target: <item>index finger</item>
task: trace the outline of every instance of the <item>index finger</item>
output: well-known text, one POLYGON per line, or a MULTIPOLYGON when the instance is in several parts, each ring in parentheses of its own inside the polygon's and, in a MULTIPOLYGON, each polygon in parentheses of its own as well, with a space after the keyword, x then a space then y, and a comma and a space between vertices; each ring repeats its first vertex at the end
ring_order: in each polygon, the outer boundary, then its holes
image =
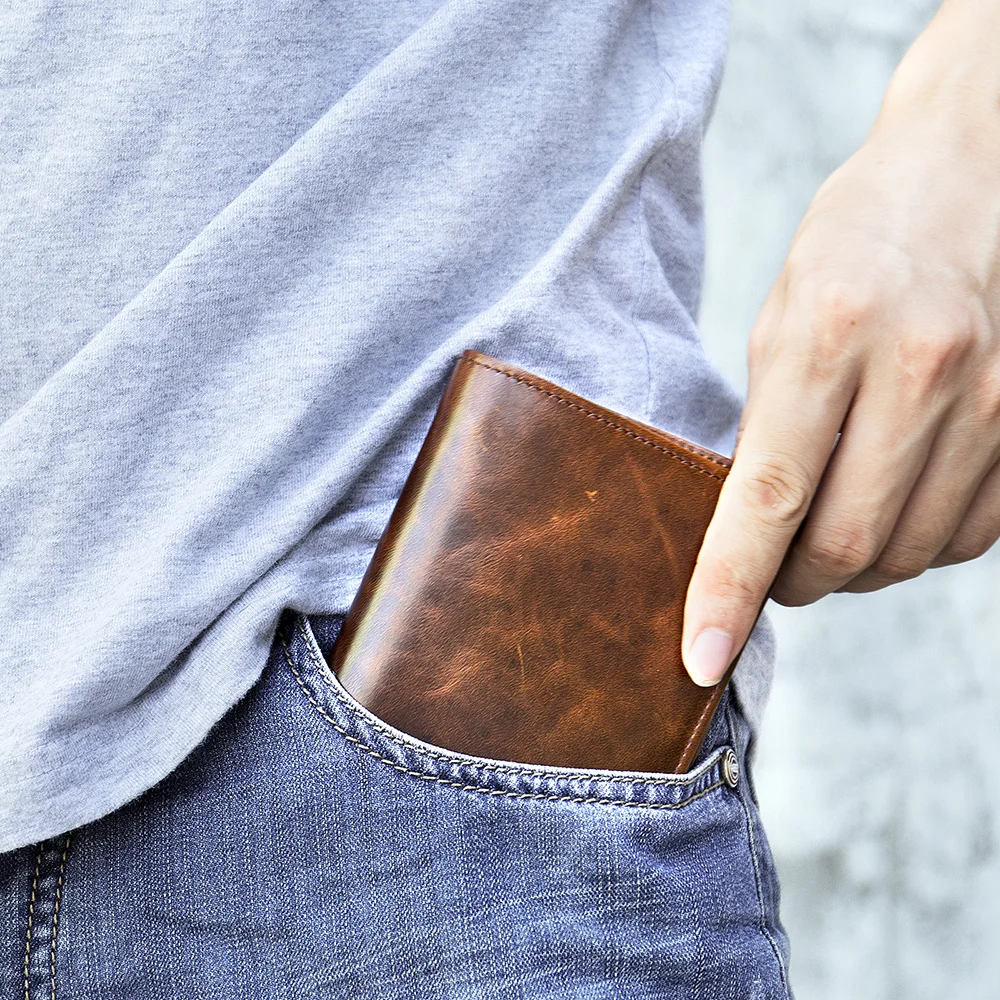
POLYGON ((707 687, 720 681, 747 639, 788 548, 812 501, 853 395, 853 384, 847 372, 821 372, 803 354, 779 353, 751 386, 732 468, 722 488, 718 504, 707 531, 687 593, 682 648, 685 665, 694 682, 707 687))

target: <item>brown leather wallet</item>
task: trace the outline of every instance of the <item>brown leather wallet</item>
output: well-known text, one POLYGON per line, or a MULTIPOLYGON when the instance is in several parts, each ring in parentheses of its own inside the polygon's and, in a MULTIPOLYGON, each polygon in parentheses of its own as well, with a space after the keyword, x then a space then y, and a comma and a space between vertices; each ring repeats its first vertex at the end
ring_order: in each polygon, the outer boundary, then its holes
POLYGON ((684 594, 731 460, 596 404, 528 372, 477 352, 466 350, 458 361, 424 442, 328 659, 330 666, 353 697, 386 723, 429 744, 480 757, 556 766, 673 773, 687 770, 700 747, 726 681, 708 690, 692 683, 681 664, 680 645, 684 594))

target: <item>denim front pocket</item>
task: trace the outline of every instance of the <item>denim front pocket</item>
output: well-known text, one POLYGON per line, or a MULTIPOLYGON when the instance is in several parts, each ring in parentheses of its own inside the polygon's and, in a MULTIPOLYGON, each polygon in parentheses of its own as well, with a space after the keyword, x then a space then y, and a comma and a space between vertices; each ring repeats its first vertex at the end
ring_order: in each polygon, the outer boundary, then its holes
POLYGON ((464 791, 514 799, 641 807, 649 809, 679 809, 727 785, 726 756, 732 748, 725 725, 715 725, 697 767, 683 774, 635 772, 588 768, 578 769, 493 760, 434 746, 388 724, 366 709, 346 690, 325 662, 330 642, 321 643, 308 616, 299 616, 292 625, 292 636, 280 639, 287 665, 311 704, 328 723, 358 750, 404 775, 464 791))
POLYGON ((329 619, 285 615, 260 680, 174 773, 130 804, 73 833, 72 848, 16 859, 22 915, 20 954, 32 958, 27 971, 44 991, 57 970, 60 995, 120 1000, 175 997, 364 1000, 637 1000, 712 997, 718 1000, 788 997, 773 871, 756 811, 742 781, 727 783, 723 765, 729 747, 744 757, 748 730, 734 703, 718 718, 702 760, 685 776, 577 771, 479 759, 428 746, 386 726, 350 699, 327 669, 323 655, 334 633, 329 619), (25 945, 32 895, 43 886, 58 900, 59 950, 25 945))
POLYGON ((677 775, 546 767, 473 757, 426 744, 382 722, 350 696, 325 664, 331 636, 299 614, 279 633, 280 657, 310 710, 298 738, 308 740, 311 772, 324 787, 337 820, 336 850, 350 863, 353 888, 337 902, 350 926, 379 927, 379 939, 399 982, 379 997, 544 997, 786 997, 781 935, 765 893, 767 874, 760 871, 759 829, 751 800, 727 778, 726 757, 733 749, 743 758, 746 728, 731 707, 719 718, 714 740, 692 772, 677 775))

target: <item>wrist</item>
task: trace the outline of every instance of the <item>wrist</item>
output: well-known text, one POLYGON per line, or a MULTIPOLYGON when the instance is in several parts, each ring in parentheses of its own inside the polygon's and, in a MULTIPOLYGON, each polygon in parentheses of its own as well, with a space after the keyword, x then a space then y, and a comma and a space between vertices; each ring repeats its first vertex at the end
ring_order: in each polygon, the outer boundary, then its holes
POLYGON ((919 121, 959 140, 962 144, 1000 154, 1000 63, 995 56, 1000 43, 1000 5, 993 0, 945 0, 935 17, 906 53, 890 80, 874 129, 884 130, 900 123, 919 121))

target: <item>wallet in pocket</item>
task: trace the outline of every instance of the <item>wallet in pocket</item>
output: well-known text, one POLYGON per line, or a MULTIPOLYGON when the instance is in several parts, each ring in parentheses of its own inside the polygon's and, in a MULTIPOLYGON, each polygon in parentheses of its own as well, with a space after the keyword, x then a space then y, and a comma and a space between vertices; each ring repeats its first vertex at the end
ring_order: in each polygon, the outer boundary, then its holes
POLYGON ((564 767, 676 773, 688 769, 700 747, 728 677, 710 689, 694 685, 683 668, 680 652, 682 615, 688 581, 731 460, 587 400, 538 376, 475 351, 465 351, 454 368, 435 417, 331 652, 328 664, 354 698, 385 722, 427 743, 477 757, 564 767))

